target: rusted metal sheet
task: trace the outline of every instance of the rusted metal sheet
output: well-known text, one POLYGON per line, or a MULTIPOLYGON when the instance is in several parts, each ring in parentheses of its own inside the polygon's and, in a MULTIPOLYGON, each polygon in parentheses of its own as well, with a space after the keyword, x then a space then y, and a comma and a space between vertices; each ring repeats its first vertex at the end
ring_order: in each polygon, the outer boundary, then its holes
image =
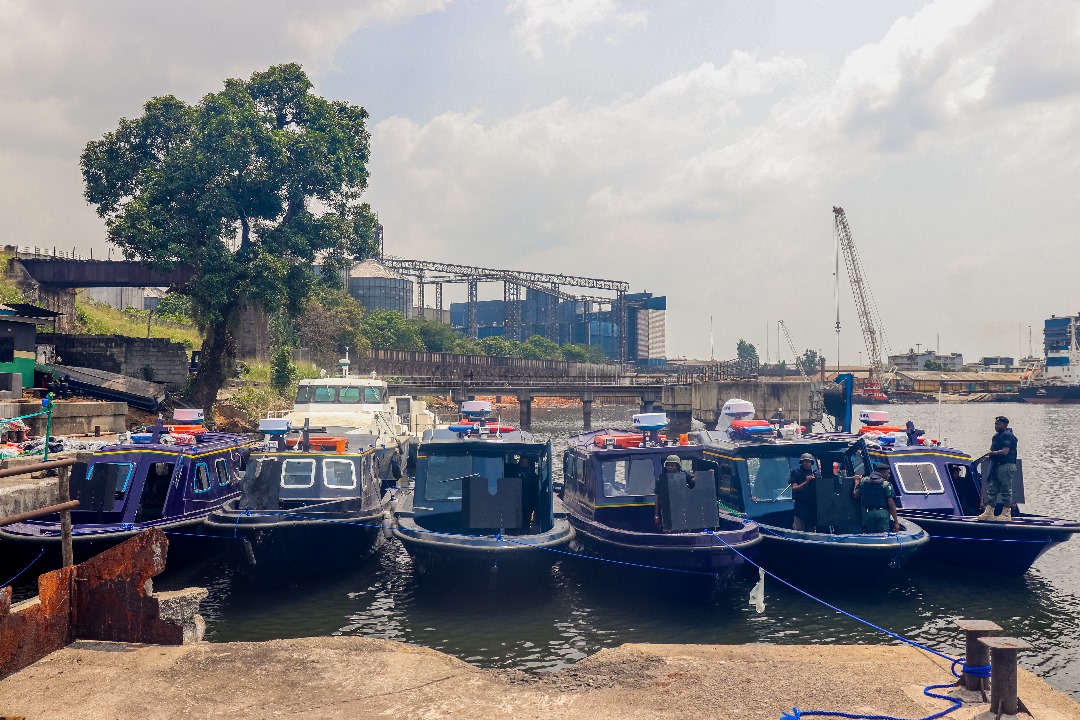
POLYGON ((12 589, 8 587, 0 589, 0 678, 27 666, 74 641, 70 622, 71 606, 71 588, 77 567, 72 566, 44 574, 39 578, 39 596, 11 606, 12 589))
POLYGON ((39 597, 11 606, 11 587, 0 588, 0 679, 79 639, 175 645, 201 640, 205 625, 198 613, 199 602, 207 596, 207 590, 199 588, 156 594, 152 592, 152 578, 164 570, 169 541, 160 530, 150 529, 80 564, 44 574, 39 577, 39 597))

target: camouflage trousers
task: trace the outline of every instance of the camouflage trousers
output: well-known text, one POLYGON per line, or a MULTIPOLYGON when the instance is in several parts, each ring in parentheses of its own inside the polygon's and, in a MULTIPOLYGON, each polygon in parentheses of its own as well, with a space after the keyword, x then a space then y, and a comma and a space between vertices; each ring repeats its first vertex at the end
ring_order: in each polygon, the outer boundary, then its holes
POLYGON ((993 506, 1000 502, 1005 507, 1011 507, 1013 500, 1013 490, 1016 465, 1012 463, 998 464, 991 469, 987 492, 986 505, 993 506))
POLYGON ((888 509, 864 509, 862 523, 864 532, 869 533, 881 533, 889 531, 890 515, 888 509))

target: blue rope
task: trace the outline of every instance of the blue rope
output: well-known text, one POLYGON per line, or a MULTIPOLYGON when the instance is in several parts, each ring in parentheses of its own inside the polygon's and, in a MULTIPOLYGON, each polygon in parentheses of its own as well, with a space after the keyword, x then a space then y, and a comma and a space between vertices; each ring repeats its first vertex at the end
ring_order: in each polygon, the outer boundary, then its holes
POLYGON ((45 551, 44 547, 33 560, 25 567, 9 580, 6 583, 0 584, 0 588, 9 586, 23 574, 41 558, 45 551))
MULTIPOLYGON (((714 537, 749 563, 779 582, 838 613, 912 646, 951 662, 951 673, 958 678, 955 668, 957 664, 962 664, 966 672, 968 668, 963 658, 955 658, 913 640, 900 635, 852 614, 819 598, 781 578, 753 561, 712 531, 706 529, 704 532, 714 537)), ((780 720, 798 720, 803 717, 815 716, 848 718, 854 720, 906 720, 895 716, 871 714, 861 714, 818 710, 802 711, 793 706, 792 713, 784 713, 780 720)), ((923 691, 926 696, 951 702, 952 706, 944 710, 925 716, 918 720, 935 720, 954 711, 962 706, 963 702, 957 698, 932 692, 934 690, 953 687, 952 683, 926 686, 923 691)), ((980 677, 989 677, 987 666, 976 666, 971 668, 973 675, 980 677), (987 675, 978 674, 985 670, 987 675)))

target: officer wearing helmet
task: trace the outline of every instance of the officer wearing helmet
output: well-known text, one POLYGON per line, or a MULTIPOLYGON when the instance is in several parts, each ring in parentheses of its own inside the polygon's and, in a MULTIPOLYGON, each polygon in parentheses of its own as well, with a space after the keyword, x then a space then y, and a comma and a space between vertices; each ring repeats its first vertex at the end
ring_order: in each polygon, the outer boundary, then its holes
POLYGON ((809 453, 802 453, 799 465, 791 471, 789 479, 794 506, 793 530, 816 532, 817 499, 816 484, 818 472, 814 456, 809 453))
POLYGON ((695 487, 695 480, 693 474, 685 472, 682 468, 681 459, 673 454, 666 457, 663 464, 663 471, 657 479, 654 488, 655 497, 654 508, 654 520, 657 527, 662 529, 662 518, 660 504, 661 491, 660 487, 662 483, 683 482, 689 488, 695 487))
POLYGON ((862 519, 863 531, 867 533, 885 533, 891 528, 895 532, 899 532, 899 525, 891 480, 891 469, 888 463, 878 462, 873 464, 873 472, 867 477, 856 476, 853 494, 862 507, 862 519))

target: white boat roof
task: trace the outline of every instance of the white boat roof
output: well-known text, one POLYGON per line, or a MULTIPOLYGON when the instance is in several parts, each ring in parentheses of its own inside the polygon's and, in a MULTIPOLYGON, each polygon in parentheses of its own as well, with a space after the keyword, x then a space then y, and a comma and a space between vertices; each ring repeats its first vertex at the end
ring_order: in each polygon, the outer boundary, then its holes
POLYGON ((338 387, 348 387, 352 386, 361 387, 368 387, 372 386, 385 387, 387 383, 385 380, 361 376, 350 376, 348 377, 335 377, 304 379, 299 381, 299 385, 304 386, 314 386, 325 387, 329 386, 338 387))

